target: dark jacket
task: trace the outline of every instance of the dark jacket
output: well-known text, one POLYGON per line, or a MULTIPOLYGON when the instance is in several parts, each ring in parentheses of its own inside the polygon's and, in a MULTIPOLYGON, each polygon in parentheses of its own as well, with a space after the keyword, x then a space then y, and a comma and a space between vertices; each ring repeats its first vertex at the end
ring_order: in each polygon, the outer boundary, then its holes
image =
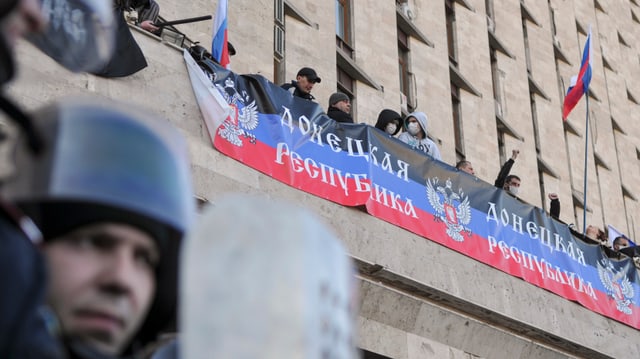
MULTIPOLYGON (((497 187, 502 189, 504 186, 506 178, 509 174, 512 167, 515 161, 511 158, 506 161, 502 167, 494 184, 497 187)), ((559 219, 561 209, 560 207, 560 203, 559 199, 555 199, 550 201, 550 216, 555 219, 559 219)))
POLYGON ((300 90, 298 86, 297 81, 293 80, 289 83, 281 85, 281 89, 282 88, 290 92, 294 96, 295 96, 306 99, 311 101, 315 100, 315 97, 309 93, 306 93, 300 90))
POLYGON ((29 359, 33 358, 54 359, 63 358, 61 346, 57 339, 49 333, 43 310, 46 286, 45 265, 44 260, 36 247, 24 233, 16 223, 16 212, 3 209, 11 206, 3 202, 0 214, 0 283, 3 293, 0 297, 0 358, 12 358, 29 359))
POLYGON ((329 117, 338 122, 347 123, 354 123, 353 119, 350 114, 343 111, 331 105, 328 109, 327 114, 329 117))
POLYGON ((505 162, 500 171, 497 178, 496 179, 494 184, 496 188, 497 187, 502 189, 504 186, 506 178, 509 174, 512 167, 515 161, 514 160, 510 158, 505 162))
POLYGON ((385 109, 380 112, 375 127, 381 130, 386 133, 386 127, 389 123, 393 121, 397 121, 397 125, 396 130, 391 136, 395 136, 399 132, 402 127, 403 119, 400 114, 392 110, 385 109))
POLYGON ((559 219, 561 208, 559 198, 558 200, 557 198, 550 201, 550 215, 555 219, 559 219))

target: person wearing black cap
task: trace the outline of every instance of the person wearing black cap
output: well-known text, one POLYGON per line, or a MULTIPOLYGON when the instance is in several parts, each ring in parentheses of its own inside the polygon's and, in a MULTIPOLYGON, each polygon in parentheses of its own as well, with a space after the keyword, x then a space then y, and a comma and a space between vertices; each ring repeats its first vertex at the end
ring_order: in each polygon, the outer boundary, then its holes
POLYGON ((351 105, 350 98, 345 94, 341 92, 336 92, 331 95, 329 101, 329 105, 327 115, 334 120, 338 122, 347 123, 354 123, 352 116, 350 114, 351 105))
POLYGON ((316 83, 321 83, 321 78, 319 77, 314 69, 307 67, 302 67, 298 72, 295 80, 293 80, 289 83, 281 85, 282 88, 290 92, 295 96, 303 98, 309 100, 315 100, 315 97, 310 93, 316 83))
POLYGON ((30 155, 23 139, 19 140, 16 147, 16 174, 5 183, 2 194, 32 218, 44 236, 39 246, 47 261, 49 282, 47 300, 52 313, 51 320, 70 359, 114 358, 131 354, 156 338, 161 331, 175 324, 177 292, 177 267, 181 240, 192 220, 195 212, 186 143, 174 127, 144 111, 112 102, 78 99, 47 106, 36 112, 33 117, 35 127, 43 134, 47 148, 37 157, 30 155))
POLYGON ((394 137, 400 131, 403 118, 400 114, 393 110, 389 109, 383 109, 379 114, 375 127, 388 134, 389 136, 394 137))

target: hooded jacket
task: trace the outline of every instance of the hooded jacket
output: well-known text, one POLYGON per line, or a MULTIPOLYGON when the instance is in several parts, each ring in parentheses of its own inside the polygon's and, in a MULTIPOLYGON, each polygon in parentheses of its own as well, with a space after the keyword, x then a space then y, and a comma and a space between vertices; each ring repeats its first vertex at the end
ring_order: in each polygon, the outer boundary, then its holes
POLYGON ((427 137, 427 115, 422 112, 413 112, 404 119, 403 126, 405 130, 398 138, 400 140, 406 143, 412 147, 429 155, 438 160, 441 160, 441 155, 436 143, 427 137), (424 133, 424 138, 420 139, 417 137, 412 135, 408 132, 408 120, 412 117, 416 119, 424 133))
POLYGON ((381 130, 386 133, 386 128, 388 124, 394 121, 398 121, 398 127, 397 125, 396 130, 393 134, 389 134, 394 137, 400 130, 403 123, 401 115, 394 111, 389 109, 385 109, 380 112, 375 127, 381 130))

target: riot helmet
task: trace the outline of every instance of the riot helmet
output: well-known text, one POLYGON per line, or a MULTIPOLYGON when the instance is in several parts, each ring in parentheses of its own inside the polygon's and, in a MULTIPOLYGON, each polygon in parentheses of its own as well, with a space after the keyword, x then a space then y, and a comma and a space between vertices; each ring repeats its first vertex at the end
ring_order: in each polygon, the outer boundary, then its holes
POLYGON ((177 130, 165 120, 118 103, 85 99, 67 100, 47 106, 33 113, 33 124, 44 137, 45 149, 39 156, 33 157, 23 141, 19 141, 15 149, 16 174, 7 180, 3 190, 5 196, 20 207, 42 230, 45 242, 84 225, 100 222, 119 222, 134 226, 150 234, 160 249, 160 262, 156 269, 156 291, 149 312, 131 344, 142 345, 156 338, 157 331, 174 320, 177 294, 177 269, 180 241, 193 218, 195 205, 191 186, 190 171, 185 142, 177 130))

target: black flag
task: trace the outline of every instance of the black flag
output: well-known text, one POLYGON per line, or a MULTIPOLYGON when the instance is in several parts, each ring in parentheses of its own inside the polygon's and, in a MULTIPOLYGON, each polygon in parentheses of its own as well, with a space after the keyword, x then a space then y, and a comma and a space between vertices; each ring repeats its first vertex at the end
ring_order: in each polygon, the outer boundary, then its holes
POLYGON ((130 75, 139 71, 146 67, 147 63, 141 50, 130 31, 129 27, 124 18, 123 10, 116 8, 114 11, 116 26, 115 51, 109 62, 101 69, 90 72, 96 75, 106 77, 122 77, 130 75))
POLYGON ((115 24, 111 1, 97 0, 41 0, 42 11, 48 22, 48 27, 44 32, 31 34, 27 39, 46 54, 68 69, 75 72, 84 71, 94 71, 102 68, 112 56, 114 47, 115 31, 115 24))

